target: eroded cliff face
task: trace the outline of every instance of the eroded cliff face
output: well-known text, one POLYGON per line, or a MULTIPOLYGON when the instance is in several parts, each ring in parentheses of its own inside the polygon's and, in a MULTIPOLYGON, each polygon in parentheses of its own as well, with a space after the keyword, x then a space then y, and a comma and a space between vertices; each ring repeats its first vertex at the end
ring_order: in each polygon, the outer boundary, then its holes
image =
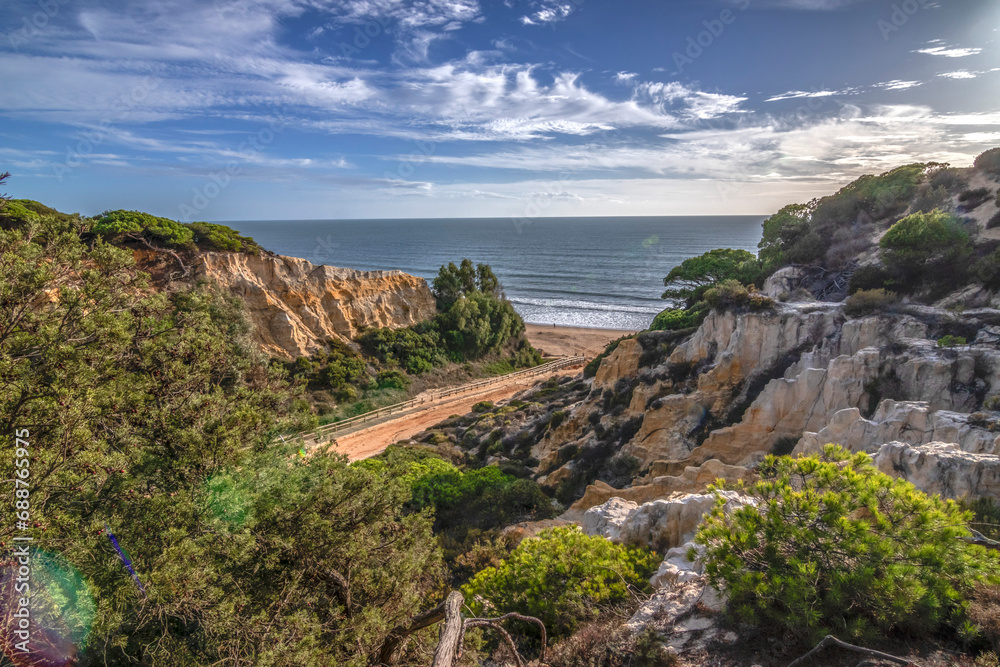
POLYGON ((208 279, 244 300, 255 330, 254 337, 264 351, 272 356, 289 359, 311 354, 319 349, 327 339, 346 340, 354 338, 365 327, 406 327, 432 317, 436 312, 435 301, 425 280, 397 271, 360 271, 313 264, 303 259, 273 255, 254 256, 236 253, 200 253, 195 260, 190 280, 208 279))
MULTIPOLYGON (((640 503, 680 493, 697 493, 718 476, 732 480, 751 477, 753 465, 769 453, 813 453, 829 442, 872 453, 882 470, 913 481, 920 489, 952 498, 1000 493, 999 412, 982 411, 985 399, 1000 392, 1000 350, 995 333, 1000 311, 983 309, 960 314, 927 307, 909 307, 905 313, 846 319, 841 304, 782 303, 772 312, 738 314, 713 312, 693 335, 676 347, 665 346, 654 331, 624 342, 602 364, 586 399, 575 406, 563 424, 538 441, 531 452, 547 475, 542 483, 555 484, 569 477, 580 455, 558 467, 569 444, 582 453, 623 424, 637 424, 616 455, 636 457, 641 473, 627 489, 617 489, 597 481, 573 507, 577 513, 617 497, 640 503), (965 331, 972 343, 942 350, 935 341, 944 331, 965 331)), ((1000 407, 1000 401, 985 400, 987 406, 1000 407)))

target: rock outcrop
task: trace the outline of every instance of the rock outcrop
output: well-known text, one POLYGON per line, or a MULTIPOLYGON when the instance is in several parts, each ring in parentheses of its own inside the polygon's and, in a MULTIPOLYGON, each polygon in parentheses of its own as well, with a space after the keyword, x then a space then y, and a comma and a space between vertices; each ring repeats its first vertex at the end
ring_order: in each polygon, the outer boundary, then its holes
POLYGON ((303 259, 282 256, 208 252, 199 254, 193 269, 193 280, 203 279, 216 283, 245 302, 254 328, 254 338, 265 352, 276 357, 290 359, 314 353, 328 340, 350 340, 366 327, 402 327, 412 325, 432 317, 436 311, 434 298, 425 280, 397 271, 360 271, 313 264, 303 259))
MULTIPOLYGON (((718 477, 730 480, 750 478, 752 467, 768 453, 815 453, 829 442, 875 454, 892 441, 919 448, 932 442, 953 443, 962 453, 996 457, 999 429, 969 415, 983 407, 985 398, 1000 393, 1000 351, 995 334, 1000 312, 984 309, 959 314, 924 306, 908 306, 904 312, 848 319, 841 304, 803 302, 777 305, 773 311, 753 313, 712 312, 697 331, 672 348, 654 331, 624 342, 602 362, 588 397, 574 406, 559 428, 546 433, 530 450, 554 485, 579 473, 580 455, 566 457, 566 451, 606 451, 611 441, 618 456, 634 458, 641 473, 625 488, 617 489, 605 483, 594 483, 573 507, 581 513, 616 496, 639 504, 679 492, 697 493, 718 477), (945 332, 958 330, 973 343, 944 349, 935 340, 945 332)), ((926 481, 930 491, 953 496, 955 482, 933 483, 912 464, 896 474, 926 481)))

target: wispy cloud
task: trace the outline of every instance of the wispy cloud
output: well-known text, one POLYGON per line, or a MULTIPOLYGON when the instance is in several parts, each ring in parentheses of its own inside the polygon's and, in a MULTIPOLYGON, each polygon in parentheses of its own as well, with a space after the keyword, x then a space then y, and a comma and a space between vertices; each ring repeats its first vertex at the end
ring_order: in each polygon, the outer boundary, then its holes
POLYGON ((576 7, 574 3, 579 1, 570 2, 558 0, 543 0, 532 3, 534 12, 524 15, 520 19, 521 23, 525 25, 535 26, 555 23, 566 19, 572 14, 576 7))
POLYGON ((982 53, 983 49, 979 48, 968 48, 940 45, 912 51, 917 53, 950 58, 959 58, 972 56, 982 53))

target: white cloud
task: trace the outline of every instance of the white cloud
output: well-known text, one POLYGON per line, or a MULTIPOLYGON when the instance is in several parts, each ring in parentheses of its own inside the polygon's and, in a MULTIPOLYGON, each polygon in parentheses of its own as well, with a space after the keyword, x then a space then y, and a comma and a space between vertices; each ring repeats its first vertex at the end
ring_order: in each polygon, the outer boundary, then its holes
POLYGON ((954 79, 975 79, 980 74, 977 72, 972 72, 965 70, 956 71, 938 74, 939 77, 954 79))
POLYGON ((853 95, 859 92, 859 88, 848 88, 841 90, 789 91, 769 98, 764 101, 771 102, 793 99, 830 97, 848 95, 853 95))
POLYGON ((968 48, 941 46, 935 46, 913 51, 914 53, 918 53, 936 56, 952 58, 960 58, 981 54, 984 49, 978 48, 968 48))
POLYGON ((567 2, 559 0, 543 0, 533 3, 533 12, 520 18, 521 24, 534 26, 550 24, 565 20, 575 9, 574 3, 579 1, 567 2))
POLYGON ((915 81, 894 80, 877 84, 873 87, 889 90, 905 90, 923 85, 923 82, 915 81))

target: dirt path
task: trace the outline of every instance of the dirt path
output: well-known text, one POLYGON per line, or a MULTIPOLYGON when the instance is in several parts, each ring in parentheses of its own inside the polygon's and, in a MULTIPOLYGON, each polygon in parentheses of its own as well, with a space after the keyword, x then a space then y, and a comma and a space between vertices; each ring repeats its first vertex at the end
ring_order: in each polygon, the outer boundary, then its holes
POLYGON ((471 411, 473 405, 482 401, 499 402, 551 377, 577 373, 580 366, 559 369, 550 373, 512 381, 487 390, 479 389, 480 393, 471 392, 467 395, 449 396, 414 413, 406 414, 361 430, 345 434, 335 438, 329 450, 344 454, 352 461, 372 457, 384 451, 389 445, 417 434, 457 414, 462 415, 471 411))

